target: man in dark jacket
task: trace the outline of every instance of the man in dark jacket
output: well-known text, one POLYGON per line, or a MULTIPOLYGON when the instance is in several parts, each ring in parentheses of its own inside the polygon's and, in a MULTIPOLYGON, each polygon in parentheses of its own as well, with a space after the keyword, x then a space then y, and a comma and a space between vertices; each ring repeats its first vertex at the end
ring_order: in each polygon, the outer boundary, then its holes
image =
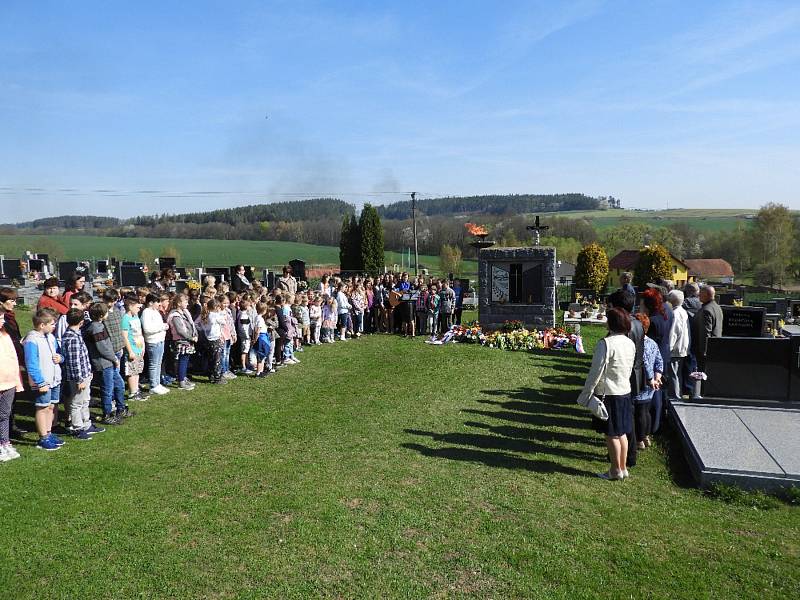
MULTIPOLYGON (((693 320, 691 329, 692 333, 691 347, 697 362, 697 370, 704 373, 705 367, 709 338, 722 336, 723 315, 720 307, 715 300, 715 289, 711 286, 706 286, 700 289, 700 299, 703 307, 698 311, 693 320)), ((701 380, 695 383, 692 400, 702 400, 701 387, 701 380)))
MULTIPOLYGON (((644 379, 643 358, 645 333, 641 322, 636 319, 631 319, 631 329, 628 336, 635 344, 636 350, 633 367, 630 378, 631 392, 631 398, 637 396, 642 390, 645 383, 644 379)), ((607 299, 608 308, 620 308, 632 313, 636 299, 635 293, 620 289, 611 294, 607 299)), ((628 441, 628 452, 626 460, 626 466, 631 467, 635 466, 637 462, 637 439, 635 429, 626 434, 628 441)))

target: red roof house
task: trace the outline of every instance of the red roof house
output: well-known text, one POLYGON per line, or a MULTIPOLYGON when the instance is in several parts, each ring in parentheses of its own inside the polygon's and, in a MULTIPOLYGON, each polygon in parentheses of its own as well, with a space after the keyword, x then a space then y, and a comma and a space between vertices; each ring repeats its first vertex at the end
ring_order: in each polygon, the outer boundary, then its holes
POLYGON ((731 265, 723 259, 686 259, 685 262, 689 268, 690 275, 699 281, 716 282, 732 283, 735 275, 731 265))

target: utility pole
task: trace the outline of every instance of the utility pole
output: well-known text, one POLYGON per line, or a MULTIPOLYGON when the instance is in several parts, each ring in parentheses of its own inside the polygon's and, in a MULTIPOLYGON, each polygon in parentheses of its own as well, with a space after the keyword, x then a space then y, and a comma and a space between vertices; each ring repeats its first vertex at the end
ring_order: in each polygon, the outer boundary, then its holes
POLYGON ((413 239, 414 245, 414 266, 415 276, 419 276, 418 259, 417 227, 416 222, 416 192, 411 192, 412 214, 413 239))

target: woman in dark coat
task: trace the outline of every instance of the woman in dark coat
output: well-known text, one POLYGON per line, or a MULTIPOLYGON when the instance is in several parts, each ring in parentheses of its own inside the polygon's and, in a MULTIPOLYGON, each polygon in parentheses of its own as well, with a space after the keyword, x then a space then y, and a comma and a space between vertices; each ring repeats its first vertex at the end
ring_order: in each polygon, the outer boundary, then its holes
MULTIPOLYGON (((647 334, 658 346, 664 364, 668 364, 671 359, 670 338, 670 331, 673 324, 674 318, 670 304, 665 302, 661 293, 657 288, 648 288, 642 295, 640 310, 649 317, 650 325, 647 334)), ((652 426, 651 432, 655 433, 659 431, 663 409, 663 389, 658 389, 655 393, 651 402, 652 426)))

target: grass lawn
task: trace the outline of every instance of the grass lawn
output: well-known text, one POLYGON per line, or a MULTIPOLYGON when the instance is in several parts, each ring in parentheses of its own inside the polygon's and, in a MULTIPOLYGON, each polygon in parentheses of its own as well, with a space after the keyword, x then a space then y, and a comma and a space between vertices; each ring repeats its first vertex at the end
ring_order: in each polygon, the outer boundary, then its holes
MULTIPOLYGON (((661 442, 643 454, 629 481, 606 483, 593 475, 605 469, 603 440, 589 429, 585 412, 573 402, 591 358, 567 352, 510 353, 467 345, 434 346, 389 336, 369 336, 361 340, 313 348, 299 355, 302 363, 263 380, 240 378, 222 389, 206 385, 134 405, 139 415, 89 442, 71 441, 59 452, 46 453, 21 444, 22 459, 0 465, 0 586, 13 599, 41 597, 85 598, 170 597, 195 598, 272 597, 457 597, 796 598, 800 588, 800 511, 785 504, 769 511, 723 503, 689 487, 681 460, 661 442)), ((595 329, 586 336, 591 348, 601 333, 595 329)))
MULTIPOLYGON (((290 260, 297 258, 304 260, 309 264, 339 264, 339 247, 279 241, 268 241, 154 238, 121 238, 85 235, 49 235, 45 237, 63 251, 60 260, 87 260, 93 258, 99 259, 111 256, 124 260, 139 260, 141 248, 148 249, 156 258, 165 247, 175 247, 180 254, 180 266, 230 266, 241 262, 259 267, 272 267, 285 265, 290 260)), ((7 256, 21 256, 25 250, 36 251, 37 245, 45 236, 28 235, 0 236, 0 247, 7 256)), ((419 255, 419 263, 434 271, 439 271, 439 256, 419 255)), ((387 251, 384 256, 388 267, 401 263, 400 253, 387 251)), ((477 273, 477 261, 464 261, 464 272, 477 273)), ((401 261, 407 261, 408 257, 405 253, 401 261)))

